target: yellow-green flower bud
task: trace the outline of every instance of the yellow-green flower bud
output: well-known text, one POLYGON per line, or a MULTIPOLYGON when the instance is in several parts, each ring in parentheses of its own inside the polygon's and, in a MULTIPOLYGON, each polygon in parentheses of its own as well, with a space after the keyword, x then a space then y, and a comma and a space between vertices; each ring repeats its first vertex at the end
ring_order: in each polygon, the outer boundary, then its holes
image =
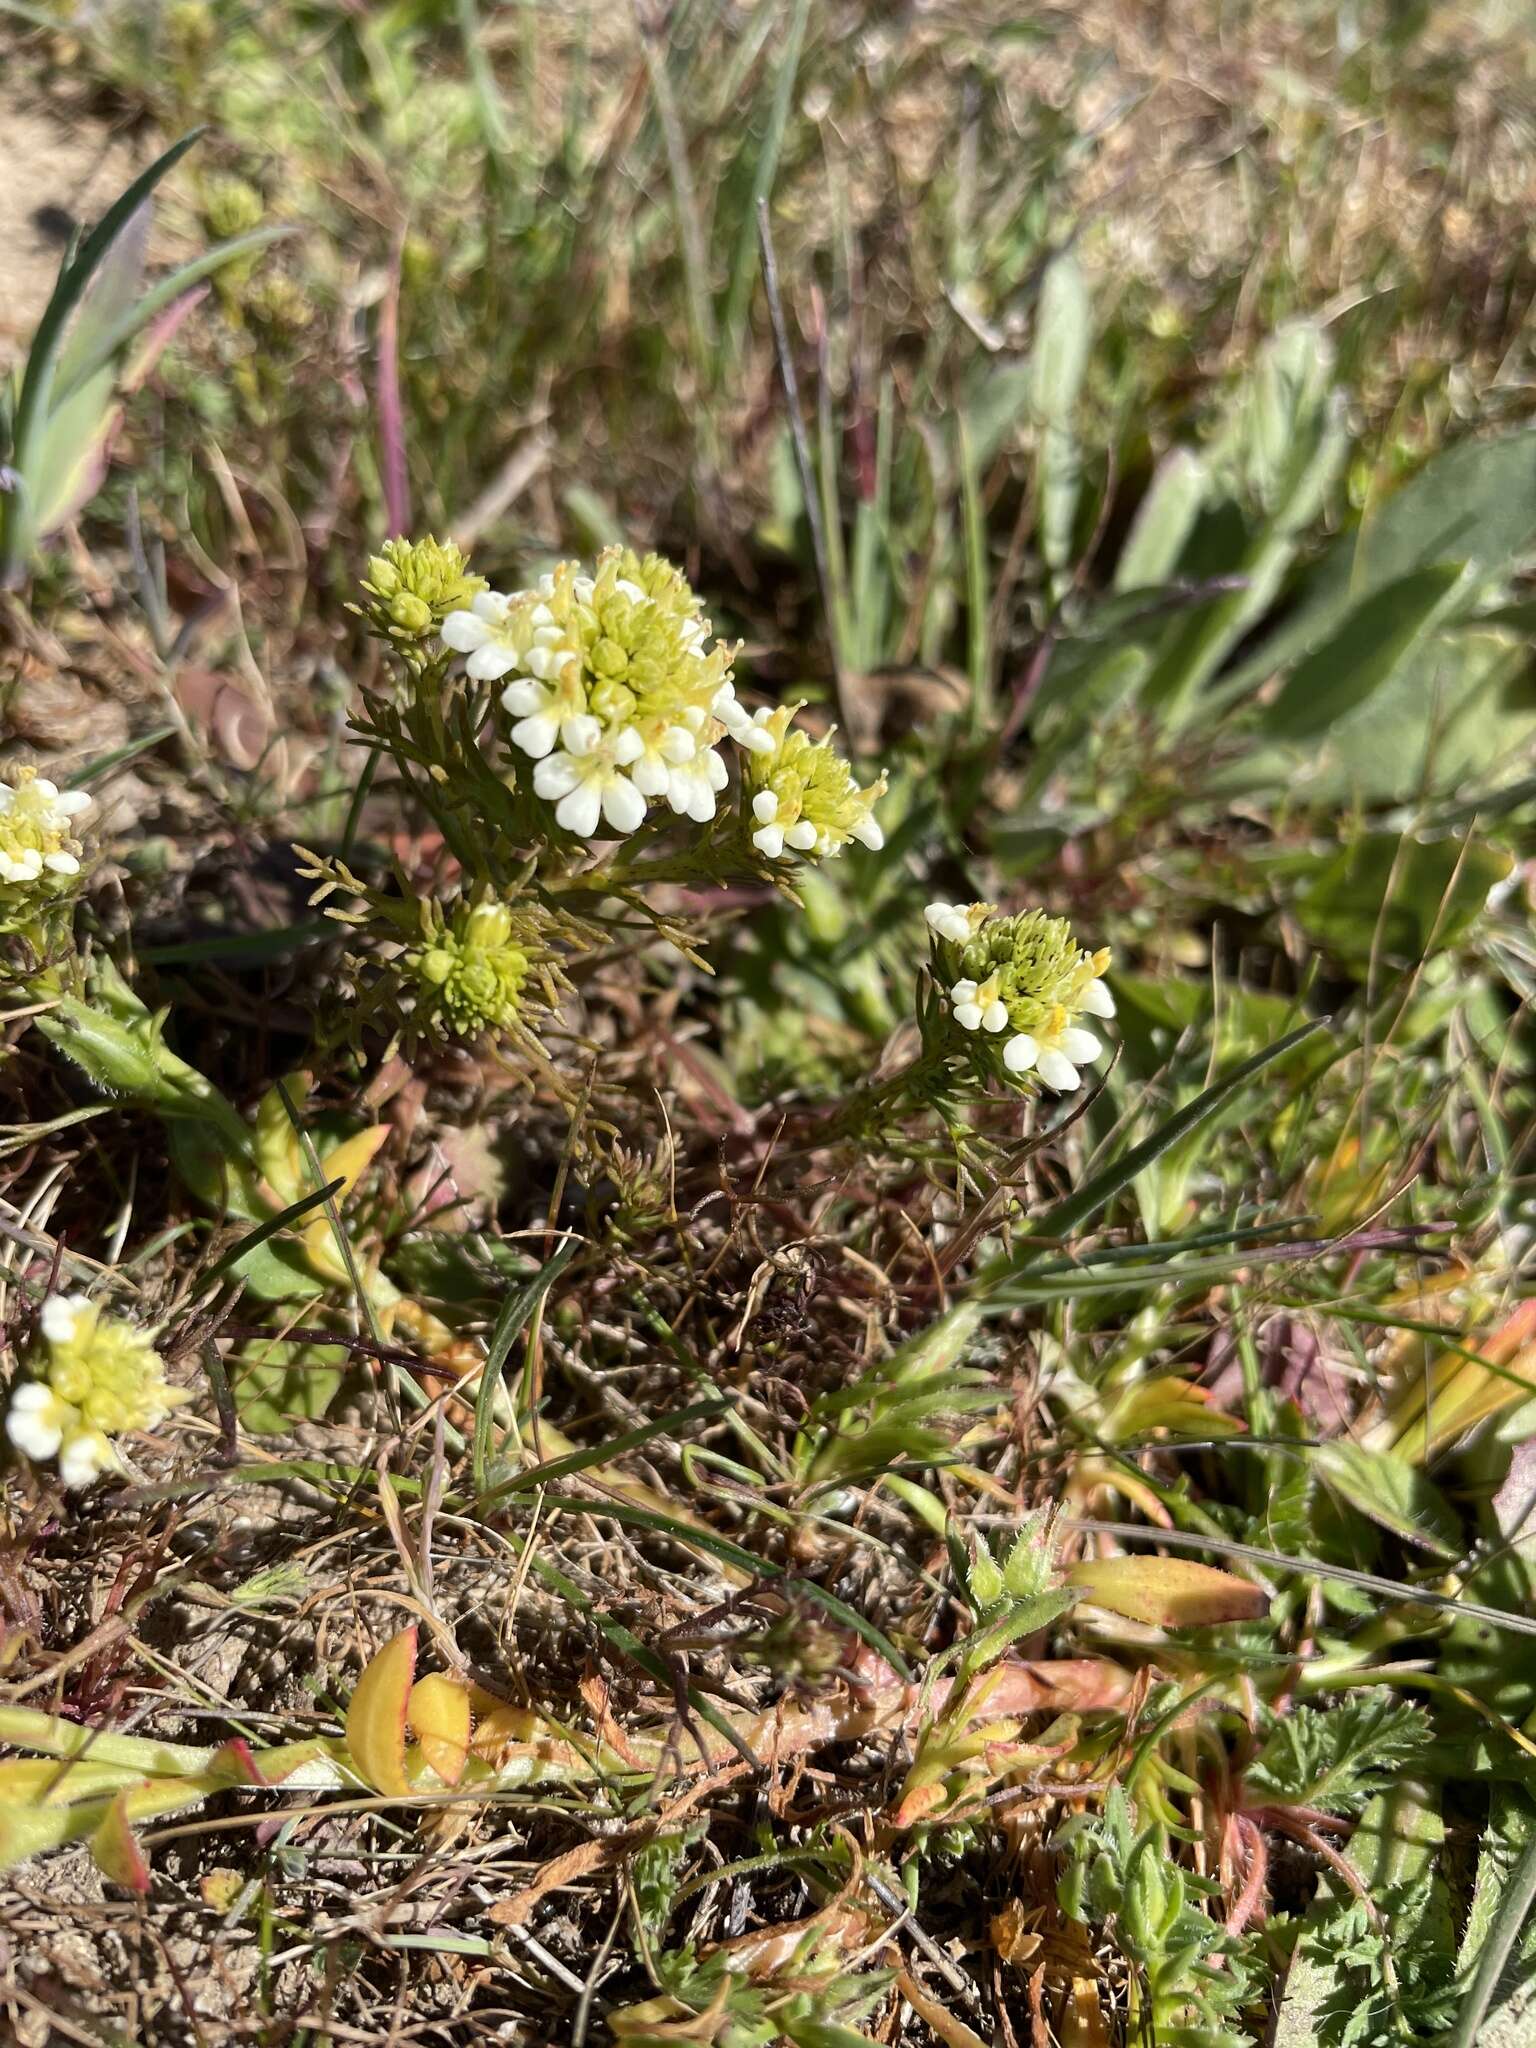
POLYGON ((463 552, 453 542, 439 542, 430 535, 418 542, 399 538, 388 540, 379 554, 371 557, 363 587, 369 602, 356 608, 378 634, 392 642, 408 659, 419 656, 450 614, 470 604, 486 587, 484 579, 470 573, 463 552))
POLYGON ((503 1034, 518 1024, 530 961, 526 947, 515 939, 512 914, 504 904, 492 902, 459 907, 450 921, 410 957, 417 983, 416 1024, 434 1023, 448 1036, 466 1040, 503 1034))
POLYGON ((202 189, 202 215, 209 233, 217 240, 228 240, 250 232, 260 224, 265 212, 265 203, 260 192, 243 178, 228 174, 211 176, 204 181, 202 189))

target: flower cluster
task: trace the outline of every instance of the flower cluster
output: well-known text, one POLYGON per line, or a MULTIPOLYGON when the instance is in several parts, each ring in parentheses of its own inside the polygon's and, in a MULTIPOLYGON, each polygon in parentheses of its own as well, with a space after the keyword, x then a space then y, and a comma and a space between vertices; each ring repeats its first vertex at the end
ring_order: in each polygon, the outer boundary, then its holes
POLYGON ((1076 1021, 1082 1016, 1113 1017, 1114 1001, 1102 978, 1111 958, 1107 947, 1091 954, 1078 946, 1068 921, 1037 910, 1014 917, 999 917, 986 903, 958 906, 938 901, 927 906, 926 918, 936 942, 938 976, 948 991, 954 1022, 967 1033, 1002 1034, 1001 1055, 1006 1072, 1019 1078, 1034 1071, 1048 1088, 1064 1093, 1080 1086, 1080 1068, 1097 1060, 1103 1049, 1099 1039, 1076 1021))
POLYGON ((752 723, 735 700, 730 648, 708 645, 711 626, 685 577, 662 558, 616 547, 603 551, 591 576, 574 563, 562 563, 530 590, 508 595, 487 591, 445 620, 441 634, 448 647, 466 655, 469 676, 488 682, 511 676, 502 693, 513 745, 535 761, 535 794, 556 804, 556 823, 578 837, 635 832, 655 800, 700 823, 711 820, 728 777, 716 744, 728 732, 743 734, 752 723))
POLYGON ((131 1430, 150 1429, 191 1395, 167 1384, 163 1362, 148 1337, 125 1322, 110 1317, 85 1296, 51 1296, 39 1316, 43 1354, 33 1365, 38 1376, 14 1388, 5 1425, 10 1442, 32 1459, 58 1458, 61 1479, 68 1488, 84 1487, 119 1461, 110 1436, 131 1430))
POLYGON ((82 848, 72 833, 73 824, 93 805, 85 791, 59 790, 53 782, 23 767, 12 782, 0 781, 0 918, 9 921, 38 907, 40 902, 65 890, 80 873, 82 848))
POLYGON ((387 541, 380 554, 370 558, 368 577, 362 585, 371 602, 359 609, 376 631, 408 655, 413 646, 425 642, 441 630, 448 618, 475 601, 486 588, 484 579, 470 573, 461 550, 452 542, 440 543, 430 535, 419 542, 398 538, 387 541))
POLYGON ((823 858, 838 854, 851 839, 879 851, 885 838, 872 809, 887 787, 884 775, 867 788, 859 787, 845 759, 833 748, 831 732, 814 741, 793 723, 801 704, 758 711, 740 737, 747 752, 746 787, 755 827, 751 835, 753 846, 769 859, 779 859, 790 849, 823 858))
POLYGON ((436 1026, 447 1035, 467 1040, 508 1032, 518 1024, 523 988, 531 966, 528 951, 516 941, 512 912, 504 905, 494 901, 461 906, 408 957, 416 983, 415 1023, 436 1026))

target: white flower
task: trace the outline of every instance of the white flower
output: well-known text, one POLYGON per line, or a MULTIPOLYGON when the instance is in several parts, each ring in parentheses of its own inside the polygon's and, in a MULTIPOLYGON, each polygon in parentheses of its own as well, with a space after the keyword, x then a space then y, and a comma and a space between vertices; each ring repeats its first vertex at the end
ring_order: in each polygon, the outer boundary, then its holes
POLYGON ((1095 978, 1086 985, 1078 999, 1082 1010, 1103 1019, 1112 1019, 1116 1013, 1116 1006, 1111 992, 1102 979, 1095 978))
POLYGON ((929 927, 937 936, 954 944, 963 946, 970 940, 972 923, 963 908, 943 901, 935 901, 926 906, 924 915, 929 927))
POLYGON ((1004 1062, 1011 1072, 1019 1074, 1035 1069, 1043 1082, 1055 1092, 1071 1092, 1081 1085, 1080 1067, 1091 1063, 1102 1054, 1102 1043, 1091 1033, 1078 1027, 1064 1026, 1058 1030, 1051 1044, 1041 1046, 1030 1034, 1020 1034, 1004 1046, 1004 1062))
POLYGON ((86 1295, 67 1296, 54 1294, 46 1300, 39 1314, 39 1326, 44 1337, 53 1345, 69 1344, 75 1338, 81 1317, 91 1312, 91 1303, 86 1295))
POLYGON ((534 791, 546 801, 556 801, 556 821, 562 828, 580 837, 596 836, 601 818, 615 833, 626 834, 637 830, 646 815, 646 798, 623 770, 632 765, 645 750, 639 734, 630 726, 605 736, 595 718, 570 719, 562 730, 563 750, 539 761, 534 776, 534 791))
POLYGON ((487 590, 476 594, 469 609, 449 612, 440 629, 443 642, 452 650, 466 655, 466 673, 478 680, 495 680, 520 664, 521 655, 511 630, 513 600, 504 594, 487 590))
POLYGON ((1001 998, 999 977, 995 974, 980 984, 970 979, 961 979, 952 986, 950 993, 955 1020, 966 1030, 984 1029, 990 1032, 1002 1031, 1009 1021, 1007 1007, 1001 998))
POLYGON ((688 816, 697 823, 708 823, 716 814, 716 797, 728 786, 729 776, 725 763, 717 750, 709 748, 697 751, 691 760, 672 769, 666 792, 667 802, 675 814, 688 816))
POLYGON ((684 723, 659 724, 654 721, 645 731, 637 728, 643 749, 630 772, 637 788, 648 797, 660 797, 668 795, 675 770, 693 761, 699 750, 694 732, 684 723))
POLYGON ((43 1382, 31 1381, 18 1386, 13 1393, 6 1421, 6 1433, 11 1443, 31 1459, 41 1461, 51 1458, 60 1450, 65 1424, 71 1420, 73 1412, 43 1382))
POLYGON ((69 1490, 88 1487, 102 1471, 116 1469, 118 1462, 116 1454, 108 1438, 99 1430, 91 1430, 71 1436, 59 1450, 59 1471, 62 1482, 69 1490))
POLYGON ((797 851, 812 851, 818 848, 819 835, 815 826, 805 817, 792 817, 787 826, 780 818, 782 801, 771 788, 758 791, 752 801, 752 812, 759 828, 751 834, 751 843, 769 859, 781 858, 787 847, 797 851))
POLYGON ((767 727, 772 714, 766 707, 751 715, 736 697, 733 682, 728 679, 721 685, 712 702, 712 714, 725 728, 728 733, 745 751, 762 754, 773 754, 776 744, 774 734, 767 727))
POLYGON ((0 883, 25 884, 37 881, 46 873, 68 878, 80 873, 80 862, 70 835, 73 821, 92 807, 93 799, 83 790, 60 791, 52 781, 23 768, 14 784, 0 780, 0 883))

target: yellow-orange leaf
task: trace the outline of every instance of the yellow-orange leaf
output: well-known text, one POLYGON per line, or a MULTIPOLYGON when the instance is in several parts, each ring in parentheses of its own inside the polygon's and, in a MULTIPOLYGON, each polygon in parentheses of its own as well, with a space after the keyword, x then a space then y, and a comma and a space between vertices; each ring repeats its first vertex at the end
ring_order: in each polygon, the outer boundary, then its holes
POLYGON ((1269 1596, 1262 1588, 1226 1572, 1191 1560, 1156 1557, 1122 1557, 1083 1561, 1068 1571, 1067 1581, 1093 1603, 1131 1620, 1162 1627, 1187 1627, 1254 1618, 1266 1612, 1269 1596))
POLYGON ((336 1192, 338 1203, 345 1200, 390 1133, 389 1125, 380 1124, 366 1128, 327 1151, 322 1162, 327 1183, 340 1179, 344 1185, 336 1192))
POLYGON ((420 1744, 421 1755, 446 1785, 458 1784, 467 1759, 471 1734, 471 1710, 469 1692, 463 1684, 442 1674, 430 1674, 416 1681, 410 1695, 407 1713, 408 1725, 420 1744))
POLYGON ((400 1798, 412 1791, 405 1767, 405 1736, 417 1651, 417 1630, 414 1623, 391 1640, 368 1663, 360 1677, 346 1716, 346 1742, 353 1763, 360 1775, 380 1793, 400 1798))

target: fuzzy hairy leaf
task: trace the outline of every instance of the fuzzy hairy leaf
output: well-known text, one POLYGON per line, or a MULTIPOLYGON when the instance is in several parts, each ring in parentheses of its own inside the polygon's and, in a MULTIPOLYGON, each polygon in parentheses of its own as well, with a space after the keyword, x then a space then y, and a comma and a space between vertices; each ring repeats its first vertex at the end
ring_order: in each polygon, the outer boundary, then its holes
POLYGON ((1246 1774, 1250 1805, 1306 1806, 1339 1816, 1357 1812, 1426 1746, 1431 1732, 1424 1710, 1384 1694, 1327 1708, 1297 1707, 1273 1721, 1262 1748, 1246 1774))

